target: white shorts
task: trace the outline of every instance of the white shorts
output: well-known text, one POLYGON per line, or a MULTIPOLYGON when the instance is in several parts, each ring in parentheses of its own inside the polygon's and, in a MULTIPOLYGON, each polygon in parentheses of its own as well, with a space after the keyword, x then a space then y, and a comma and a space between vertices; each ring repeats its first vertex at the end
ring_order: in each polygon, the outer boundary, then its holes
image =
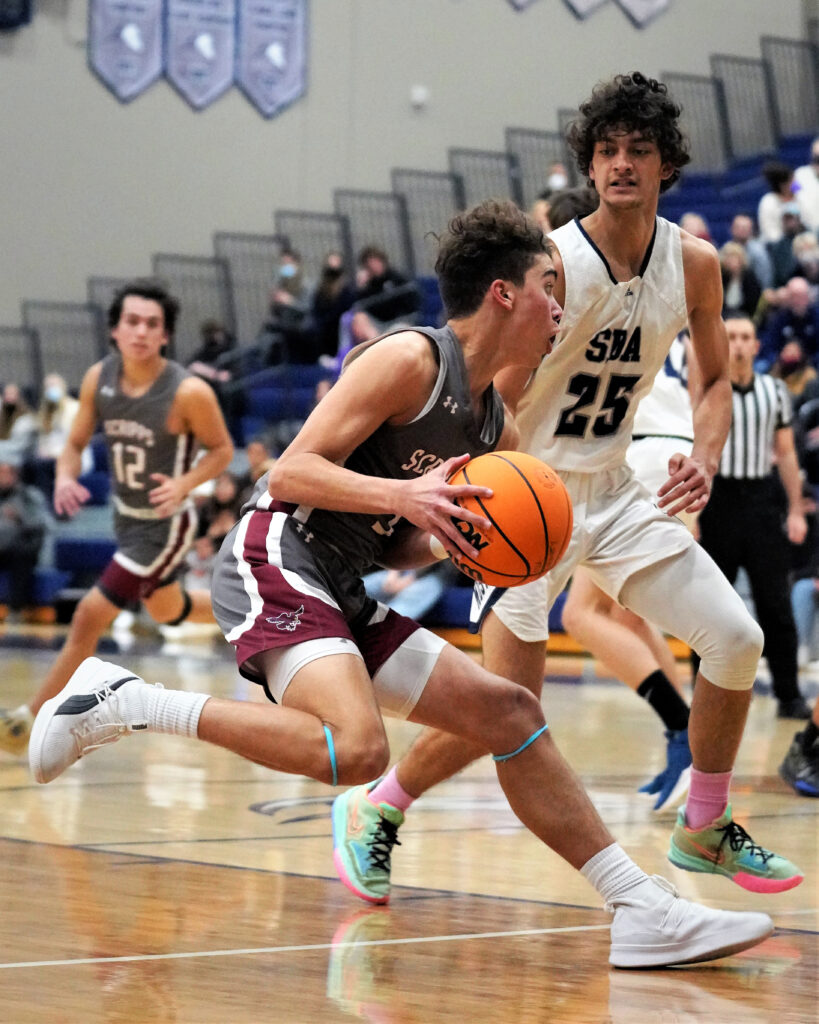
POLYGON ((685 550, 695 543, 690 533, 679 519, 671 517, 657 508, 647 490, 636 480, 630 467, 624 465, 618 469, 594 473, 560 473, 573 502, 574 523, 572 536, 566 553, 560 563, 543 578, 508 590, 493 608, 502 622, 520 639, 529 642, 547 640, 549 635, 548 622, 549 610, 557 597, 565 588, 576 567, 581 564, 590 572, 598 586, 616 601, 624 584, 632 575, 685 550))
MULTIPOLYGON (((687 456, 691 454, 693 442, 682 438, 661 436, 646 436, 632 442, 627 451, 626 458, 637 480, 647 489, 652 500, 656 501, 659 488, 668 480, 668 462, 672 455, 679 453, 687 456)), ((678 516, 690 530, 696 517, 683 512, 678 516)))

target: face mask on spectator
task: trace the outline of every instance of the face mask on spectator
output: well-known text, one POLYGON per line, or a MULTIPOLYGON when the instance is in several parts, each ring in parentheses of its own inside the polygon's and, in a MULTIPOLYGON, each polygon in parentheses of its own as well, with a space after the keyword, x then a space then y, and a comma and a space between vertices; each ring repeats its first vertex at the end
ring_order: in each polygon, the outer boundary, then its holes
POLYGON ((64 396, 64 390, 58 385, 51 385, 45 389, 44 395, 47 402, 55 405, 59 403, 64 396))
POLYGON ((783 376, 788 376, 802 369, 806 365, 806 360, 804 356, 797 356, 793 357, 780 359, 780 366, 783 376))

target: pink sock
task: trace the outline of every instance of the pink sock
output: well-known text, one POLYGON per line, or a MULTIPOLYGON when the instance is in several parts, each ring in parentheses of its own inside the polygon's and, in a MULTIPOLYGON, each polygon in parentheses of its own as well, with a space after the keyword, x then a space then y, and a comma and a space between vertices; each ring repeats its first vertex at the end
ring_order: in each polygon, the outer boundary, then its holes
POLYGON ((375 804, 386 803, 402 811, 406 811, 416 798, 407 793, 401 786, 397 779, 396 769, 394 766, 383 780, 377 784, 373 790, 367 796, 375 804))
POLYGON ((721 816, 727 807, 732 772, 710 773, 699 771, 692 767, 691 771, 689 792, 685 806, 685 815, 688 828, 700 829, 721 816))

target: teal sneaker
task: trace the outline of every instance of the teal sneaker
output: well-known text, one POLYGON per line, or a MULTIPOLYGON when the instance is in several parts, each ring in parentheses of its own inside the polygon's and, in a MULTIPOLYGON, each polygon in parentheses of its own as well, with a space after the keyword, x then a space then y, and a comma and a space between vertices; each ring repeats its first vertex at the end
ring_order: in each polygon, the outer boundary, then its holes
POLYGON ((724 875, 746 890, 759 893, 776 893, 792 889, 803 881, 803 873, 792 863, 755 843, 744 829, 732 820, 731 804, 728 804, 722 816, 704 829, 694 830, 687 826, 684 807, 679 810, 676 825, 672 834, 668 858, 676 866, 686 870, 724 875))
POLYGON ((337 797, 333 804, 332 813, 334 852, 334 864, 341 880, 354 894, 371 903, 383 904, 388 902, 390 893, 391 852, 394 845, 400 845, 396 831, 405 819, 400 810, 386 803, 373 804, 367 795, 377 783, 367 785, 354 787, 337 797))

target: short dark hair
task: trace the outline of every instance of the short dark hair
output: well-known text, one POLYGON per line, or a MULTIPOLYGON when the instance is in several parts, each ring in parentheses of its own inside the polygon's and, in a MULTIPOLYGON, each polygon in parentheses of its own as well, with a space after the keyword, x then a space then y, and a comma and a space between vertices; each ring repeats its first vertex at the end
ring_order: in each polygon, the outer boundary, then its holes
POLYGON ((585 186, 565 189, 554 192, 551 196, 548 217, 551 228, 555 229, 577 218, 583 218, 596 210, 599 204, 599 197, 596 191, 585 186))
POLYGON ((521 286, 527 272, 540 254, 550 255, 554 250, 537 223, 509 200, 488 199, 452 219, 439 242, 439 249, 435 267, 442 300, 448 317, 458 318, 470 315, 478 310, 492 281, 501 278, 521 286))
POLYGON ((778 191, 781 186, 791 181, 794 175, 794 171, 792 167, 782 161, 772 160, 765 163, 762 168, 762 174, 773 191, 778 191))
POLYGON ((579 170, 593 187, 589 174, 595 144, 616 129, 628 132, 637 131, 657 145, 662 161, 672 165, 673 171, 670 177, 661 182, 660 191, 664 192, 678 180, 681 168, 690 162, 688 144, 678 124, 682 109, 670 96, 666 85, 639 72, 631 72, 598 84, 587 101, 580 105, 578 118, 567 129, 567 143, 574 154, 579 170))
POLYGON ((362 248, 358 256, 358 265, 362 266, 370 259, 377 259, 386 264, 389 263, 388 257, 385 251, 376 245, 370 244, 362 248))
POLYGON ((118 290, 115 294, 108 311, 108 326, 111 330, 118 324, 121 317, 124 301, 127 296, 136 296, 156 302, 162 307, 163 313, 165 330, 169 338, 173 336, 179 311, 179 301, 171 295, 164 283, 156 278, 139 278, 128 282, 118 290))

